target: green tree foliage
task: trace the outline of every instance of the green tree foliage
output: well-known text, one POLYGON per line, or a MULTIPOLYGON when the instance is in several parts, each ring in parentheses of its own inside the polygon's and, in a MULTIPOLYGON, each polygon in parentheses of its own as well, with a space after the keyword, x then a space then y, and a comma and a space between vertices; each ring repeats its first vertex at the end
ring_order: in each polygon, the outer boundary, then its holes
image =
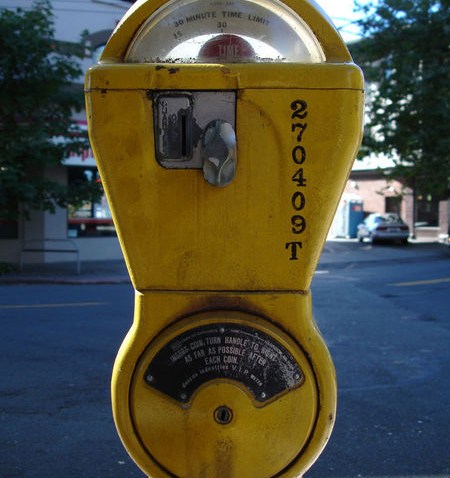
POLYGON ((52 10, 48 0, 36 0, 31 9, 0 10, 0 218, 15 218, 18 204, 23 204, 25 213, 32 209, 54 211, 56 206, 65 207, 69 204, 80 204, 85 200, 98 198, 98 186, 85 183, 69 187, 48 179, 44 173, 47 168, 59 164, 72 152, 79 152, 88 146, 87 137, 72 120, 73 112, 81 109, 83 105, 83 92, 79 84, 82 80, 79 62, 82 51, 81 45, 70 46, 55 42, 52 10))
POLYGON ((390 177, 403 178, 420 193, 440 196, 446 193, 450 174, 449 108, 450 104, 450 77, 449 73, 450 21, 448 0, 378 0, 365 5, 358 5, 358 9, 364 16, 360 22, 365 38, 354 45, 351 49, 356 62, 363 68, 368 86, 368 120, 361 154, 382 153, 393 159, 396 165, 390 177))

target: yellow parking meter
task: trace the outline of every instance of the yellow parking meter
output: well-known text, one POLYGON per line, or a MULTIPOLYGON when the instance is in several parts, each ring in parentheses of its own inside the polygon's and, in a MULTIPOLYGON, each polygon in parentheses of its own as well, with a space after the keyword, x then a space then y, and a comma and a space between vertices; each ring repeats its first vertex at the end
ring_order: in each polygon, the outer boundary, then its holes
POLYGON ((323 244, 362 137, 363 79, 336 30, 316 4, 309 0, 157 0, 136 2, 115 30, 98 63, 86 75, 86 97, 90 138, 136 295, 134 322, 118 354, 113 373, 112 396, 114 419, 123 443, 139 467, 150 477, 217 478, 300 477, 316 460, 330 436, 336 412, 336 387, 333 363, 312 318, 310 285, 323 244))

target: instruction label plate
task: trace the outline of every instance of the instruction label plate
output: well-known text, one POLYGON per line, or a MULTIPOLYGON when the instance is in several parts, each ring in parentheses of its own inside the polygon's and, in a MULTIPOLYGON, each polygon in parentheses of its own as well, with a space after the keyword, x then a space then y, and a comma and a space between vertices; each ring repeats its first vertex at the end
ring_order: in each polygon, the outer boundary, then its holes
POLYGON ((291 353, 281 344, 272 337, 258 329, 234 323, 218 323, 196 327, 179 335, 165 345, 155 356, 147 368, 144 379, 147 384, 182 403, 187 403, 198 388, 208 381, 224 378, 234 380, 244 385, 252 394, 257 401, 263 403, 284 392, 288 391, 301 385, 304 379, 304 374, 291 353))

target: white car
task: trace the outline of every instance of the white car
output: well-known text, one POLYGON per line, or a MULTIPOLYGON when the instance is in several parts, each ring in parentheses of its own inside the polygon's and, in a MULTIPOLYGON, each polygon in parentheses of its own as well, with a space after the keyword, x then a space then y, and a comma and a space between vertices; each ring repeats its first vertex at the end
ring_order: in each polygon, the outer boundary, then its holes
POLYGON ((357 228, 357 237, 361 243, 365 239, 369 239, 372 243, 384 241, 399 241, 403 244, 407 244, 410 233, 408 225, 404 222, 398 214, 392 213, 378 214, 380 213, 374 213, 367 216, 363 223, 359 224, 357 228))

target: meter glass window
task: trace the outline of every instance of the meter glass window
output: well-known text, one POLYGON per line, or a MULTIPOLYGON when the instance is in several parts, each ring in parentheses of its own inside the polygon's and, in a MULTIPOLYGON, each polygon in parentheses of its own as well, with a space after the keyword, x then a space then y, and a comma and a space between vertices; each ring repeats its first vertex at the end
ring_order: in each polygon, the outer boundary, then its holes
POLYGON ((289 7, 277 0, 171 0, 150 16, 140 29, 130 45, 125 58, 125 62, 152 63, 158 62, 179 63, 228 63, 251 62, 290 62, 317 63, 325 61, 325 55, 317 39, 307 24, 289 7))

